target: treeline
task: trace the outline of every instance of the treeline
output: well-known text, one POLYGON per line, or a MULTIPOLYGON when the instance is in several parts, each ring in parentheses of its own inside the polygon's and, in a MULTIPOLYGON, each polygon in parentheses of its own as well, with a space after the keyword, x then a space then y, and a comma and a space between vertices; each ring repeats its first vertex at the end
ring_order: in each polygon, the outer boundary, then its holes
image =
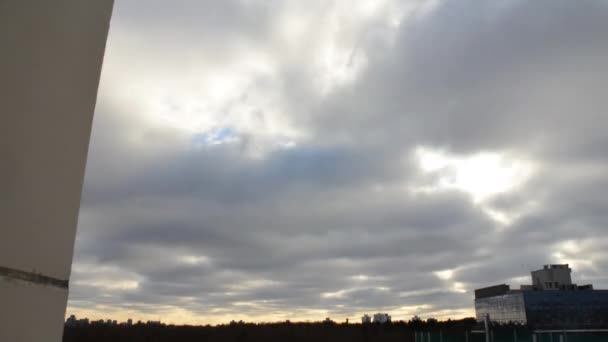
POLYGON ((65 326, 63 342, 197 342, 241 342, 252 341, 283 342, 287 341, 300 342, 341 341, 356 342, 360 341, 397 342, 415 341, 414 331, 441 331, 445 336, 456 335, 462 336, 476 326, 475 318, 468 318, 460 320, 437 321, 430 319, 425 321, 419 320, 378 324, 353 324, 326 322, 312 323, 268 323, 258 324, 239 322, 224 325, 212 326, 177 326, 169 325, 159 326, 140 324, 129 326, 103 325, 65 326))

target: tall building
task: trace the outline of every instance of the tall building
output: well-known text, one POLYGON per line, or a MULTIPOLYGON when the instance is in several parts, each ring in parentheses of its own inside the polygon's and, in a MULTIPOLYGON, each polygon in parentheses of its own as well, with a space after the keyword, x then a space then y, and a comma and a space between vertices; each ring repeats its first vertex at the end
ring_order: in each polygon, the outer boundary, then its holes
POLYGON ((40 341, 59 342, 62 338, 74 242, 86 159, 100 73, 113 2, 109 0, 84 1, 80 0, 1 0, 0 5, 0 142, 0 155, 2 159, 0 170, 0 286, 0 341, 40 341))
POLYGON ((373 317, 373 322, 376 323, 390 323, 391 321, 391 316, 386 313, 375 313, 373 317))
POLYGON ((592 285, 579 286, 571 282, 571 270, 568 265, 546 265, 541 269, 531 273, 533 285, 523 285, 517 290, 513 290, 506 284, 497 285, 475 290, 475 307, 478 320, 483 320, 487 317, 491 321, 499 323, 513 323, 526 324, 538 328, 592 328, 608 326, 608 290, 594 290, 592 285))

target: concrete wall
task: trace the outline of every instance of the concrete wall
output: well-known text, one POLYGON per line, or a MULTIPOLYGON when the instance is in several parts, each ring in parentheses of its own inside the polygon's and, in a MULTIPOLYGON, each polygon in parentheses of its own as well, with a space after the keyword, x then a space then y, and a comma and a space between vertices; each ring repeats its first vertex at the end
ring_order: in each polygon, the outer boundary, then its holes
POLYGON ((572 285, 571 274, 571 269, 566 265, 547 265, 542 269, 531 272, 533 284, 538 289, 552 290, 558 289, 562 285, 572 285))
POLYGON ((0 154, 2 161, 0 165, 0 341, 61 341, 67 293, 85 164, 100 73, 113 2, 112 0, 0 0, 0 154))

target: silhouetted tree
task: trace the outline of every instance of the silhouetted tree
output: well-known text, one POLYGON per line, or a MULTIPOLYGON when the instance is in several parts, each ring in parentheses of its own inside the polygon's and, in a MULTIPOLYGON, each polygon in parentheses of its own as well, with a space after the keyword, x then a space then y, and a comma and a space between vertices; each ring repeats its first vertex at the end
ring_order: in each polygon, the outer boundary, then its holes
POLYGON ((75 326, 65 326, 63 342, 197 342, 236 342, 259 341, 321 342, 326 341, 338 342, 342 341, 355 342, 371 341, 386 342, 414 342, 414 331, 428 331, 437 332, 441 329, 444 334, 452 333, 463 336, 465 331, 470 330, 476 323, 475 319, 453 320, 440 322, 435 319, 428 319, 424 321, 416 317, 408 322, 401 321, 392 323, 380 324, 339 324, 327 322, 308 323, 290 322, 254 324, 241 321, 232 321, 228 324, 215 326, 182 326, 149 324, 139 322, 130 326, 122 325, 110 325, 99 323, 75 326))

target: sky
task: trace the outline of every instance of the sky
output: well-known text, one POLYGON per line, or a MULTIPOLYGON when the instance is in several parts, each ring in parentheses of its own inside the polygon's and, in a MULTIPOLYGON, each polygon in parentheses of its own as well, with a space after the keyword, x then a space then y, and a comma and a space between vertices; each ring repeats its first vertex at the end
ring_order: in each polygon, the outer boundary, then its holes
POLYGON ((514 287, 529 283, 529 272, 545 264, 570 263, 575 282, 608 289, 608 200, 607 107, 608 51, 608 1, 461 1, 325 0, 287 1, 226 0, 220 1, 116 1, 107 45, 91 139, 73 263, 67 314, 97 318, 157 320, 182 324, 214 324, 236 320, 262 322, 287 320, 358 319, 363 313, 388 312, 396 320, 408 320, 414 315, 444 319, 474 316, 473 289, 507 282, 514 287))

